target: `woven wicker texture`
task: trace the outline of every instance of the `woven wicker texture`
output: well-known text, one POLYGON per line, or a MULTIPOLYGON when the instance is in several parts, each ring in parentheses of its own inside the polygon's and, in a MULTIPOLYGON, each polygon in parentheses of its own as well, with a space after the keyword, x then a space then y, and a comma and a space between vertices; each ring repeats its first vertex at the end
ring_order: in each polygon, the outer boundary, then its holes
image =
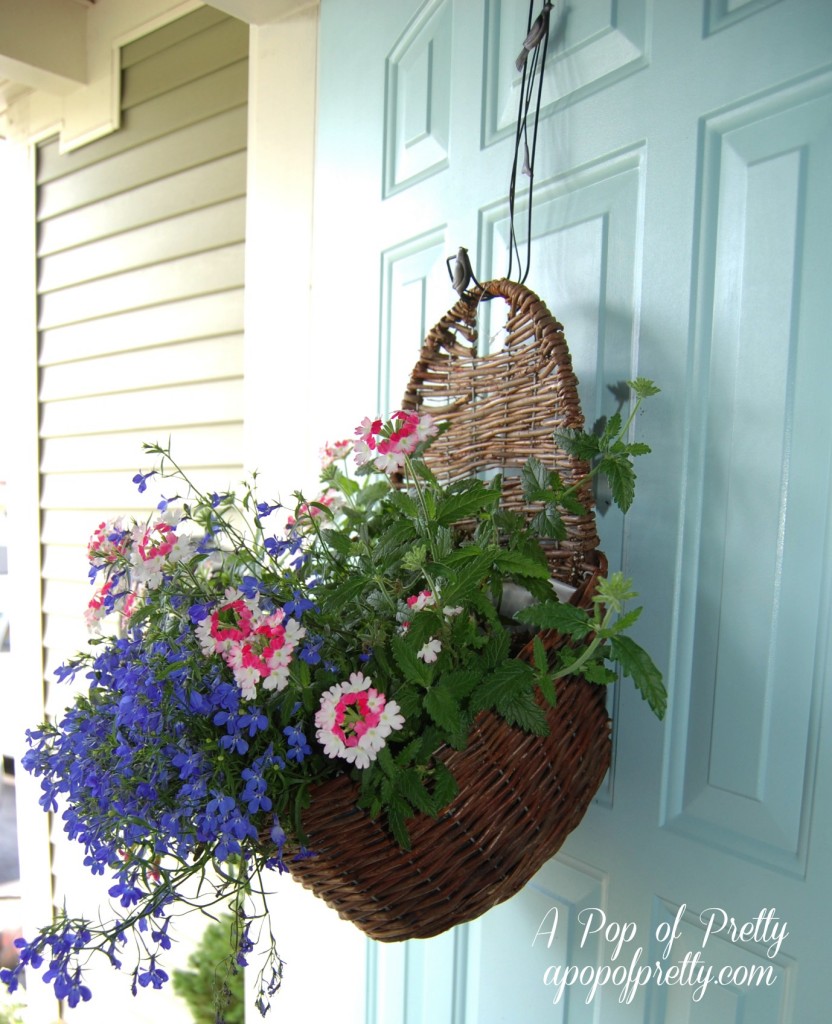
MULTIPOLYGON (((408 821, 413 849, 402 851, 383 824, 355 808, 357 788, 345 775, 319 786, 303 819, 315 857, 291 865, 292 875, 372 938, 387 941, 429 937, 476 917, 516 893, 557 850, 582 817, 609 767, 611 743, 603 689, 576 678, 558 680, 558 706, 546 709, 551 734, 544 738, 525 734, 489 712, 477 717, 465 751, 443 750, 439 754, 458 780, 459 794, 438 819, 420 814, 408 821)), ((435 473, 447 479, 496 470, 507 475, 508 505, 527 512, 516 473, 531 454, 572 482, 581 480, 589 467, 568 457, 553 444, 554 430, 583 427, 574 374, 561 327, 534 293, 510 281, 495 281, 462 298, 428 334, 402 404, 452 421, 452 429, 431 447, 428 460, 435 473), (499 352, 482 356, 476 350, 478 308, 485 297, 503 297, 509 306, 505 340, 499 352)), ((588 608, 606 563, 598 547, 593 513, 567 519, 568 539, 548 551, 553 576, 577 587, 572 603, 588 608)), ((564 638, 550 632, 543 637, 548 650, 565 643, 564 638)), ((592 496, 585 488, 580 496, 589 508, 592 496)), ((531 658, 530 643, 517 657, 531 658)))

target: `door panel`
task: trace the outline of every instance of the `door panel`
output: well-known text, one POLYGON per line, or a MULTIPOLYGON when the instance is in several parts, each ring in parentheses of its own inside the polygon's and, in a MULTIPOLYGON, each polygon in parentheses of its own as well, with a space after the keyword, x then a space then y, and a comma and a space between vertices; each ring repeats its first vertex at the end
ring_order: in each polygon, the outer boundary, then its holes
MULTIPOLYGON (((429 942, 370 947, 369 1022, 484 1024, 521 1021, 571 1024, 813 1022, 825 1019, 823 921, 832 904, 825 868, 832 856, 830 701, 822 702, 829 674, 832 437, 827 384, 831 378, 829 248, 832 231, 832 6, 822 0, 584 1, 553 11, 536 166, 529 283, 565 325, 589 424, 617 410, 621 382, 642 373, 663 387, 633 429, 654 451, 640 469, 637 502, 625 519, 599 494, 599 529, 611 566, 634 576, 645 607, 639 636, 665 672, 672 697, 667 721, 659 725, 628 682, 611 695, 615 745, 613 768, 583 823, 522 893, 478 920, 429 942), (568 965, 585 974, 634 963, 658 968, 649 982, 623 993, 621 984, 561 983, 568 965), (731 970, 704 986, 662 983, 661 969, 687 961, 731 970), (789 932, 773 944, 763 921, 789 932), (631 927, 616 955, 616 930, 631 927)), ((331 370, 320 382, 322 425, 330 431, 396 405, 426 329, 454 302, 445 261, 466 245, 480 279, 503 276, 508 266, 508 186, 520 82, 513 65, 525 33, 528 4, 519 0, 407 0, 394 5, 360 0, 322 0, 316 192, 316 354, 331 370)), ((482 347, 499 344, 500 317, 488 306, 481 322, 482 347)), ((526 194, 517 202, 519 241, 525 247, 526 194)))

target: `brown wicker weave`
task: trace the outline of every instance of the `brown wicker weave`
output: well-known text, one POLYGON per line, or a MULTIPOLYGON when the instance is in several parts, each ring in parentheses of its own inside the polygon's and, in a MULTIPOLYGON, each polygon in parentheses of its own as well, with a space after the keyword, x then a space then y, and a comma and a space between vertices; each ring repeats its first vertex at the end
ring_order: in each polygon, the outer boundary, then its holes
MULTIPOLYGON (((408 822, 413 849, 402 851, 383 824, 354 807, 358 789, 345 774, 318 787, 303 821, 316 857, 291 864, 292 875, 372 938, 387 941, 429 937, 476 917, 516 893, 558 849, 583 816, 610 763, 610 728, 602 689, 577 678, 559 680, 557 707, 546 708, 551 734, 542 738, 517 730, 490 712, 478 715, 466 751, 444 750, 439 753, 459 783, 459 794, 438 819, 419 814, 408 822)), ((563 329, 536 295, 516 283, 496 280, 464 296, 428 334, 405 396, 404 408, 429 411, 451 421, 453 428, 430 448, 428 461, 439 477, 454 478, 495 470, 505 474, 507 505, 526 511, 517 473, 530 454, 559 469, 566 482, 580 481, 589 467, 566 456, 553 444, 553 430, 584 425, 563 329), (477 354, 477 310, 486 297, 504 297, 509 307, 505 344, 496 354, 477 354)), ((567 519, 568 539, 548 551, 553 577, 577 587, 572 602, 587 608, 606 565, 598 546, 593 513, 567 519)), ((551 632, 543 638, 549 649, 566 641, 551 632)), ((592 498, 587 488, 580 496, 588 508, 592 498)), ((530 643, 517 657, 530 658, 530 643)))

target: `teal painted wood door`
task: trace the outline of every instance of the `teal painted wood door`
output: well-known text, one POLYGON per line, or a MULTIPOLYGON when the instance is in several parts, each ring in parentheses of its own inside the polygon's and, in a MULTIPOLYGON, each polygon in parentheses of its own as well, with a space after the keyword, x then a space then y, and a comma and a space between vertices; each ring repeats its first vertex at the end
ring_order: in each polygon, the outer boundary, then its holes
MULTIPOLYGON (((556 6, 544 87, 535 194, 530 285, 565 325, 589 422, 615 411, 615 384, 642 373, 663 387, 634 428, 655 452, 640 470, 636 503, 626 519, 609 510, 598 517, 610 564, 635 577, 645 606, 639 636, 666 673, 671 704, 666 722, 658 724, 629 684, 614 690, 614 764, 591 810, 561 851, 520 895, 478 920, 431 941, 371 947, 367 1024, 635 1024, 819 1024, 828 1018, 826 934, 832 909, 832 696, 829 692, 832 444, 829 265, 832 212, 832 4, 824 0, 577 0, 556 6)), ((444 261, 464 244, 481 279, 502 276, 507 268, 508 184, 519 83, 513 64, 526 30, 527 0, 322 0, 315 215, 317 350, 323 367, 319 408, 328 428, 395 407, 425 330, 453 303, 444 261)))

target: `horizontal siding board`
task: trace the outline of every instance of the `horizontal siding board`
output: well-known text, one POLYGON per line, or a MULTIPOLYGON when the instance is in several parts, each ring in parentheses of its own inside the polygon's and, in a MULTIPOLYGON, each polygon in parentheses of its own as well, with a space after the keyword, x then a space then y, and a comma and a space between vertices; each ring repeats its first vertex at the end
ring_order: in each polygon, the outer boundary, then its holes
POLYGON ((74 174, 101 162, 124 154, 135 148, 163 138, 186 127, 246 105, 247 95, 248 61, 242 61, 125 112, 121 129, 92 144, 64 154, 59 152, 57 141, 45 143, 38 147, 37 177, 39 185, 46 186, 68 174, 74 174))
POLYGON ((246 166, 246 152, 238 152, 132 190, 43 221, 39 225, 38 256, 44 257, 66 250, 199 209, 245 196, 246 166))
POLYGON ((125 71, 135 64, 159 53, 164 50, 168 50, 185 40, 221 22, 230 21, 229 16, 209 6, 203 6, 186 17, 177 19, 147 35, 126 44, 121 50, 121 67, 125 71))
POLYGON ((244 245, 238 244, 127 272, 47 294, 41 297, 39 327, 45 329, 169 301, 183 297, 205 294, 224 289, 242 287, 244 278, 244 245))
POLYGON ((154 139, 135 148, 53 181, 39 190, 38 219, 50 217, 157 180, 209 161, 243 150, 246 144, 247 126, 247 112, 245 107, 238 107, 188 126, 170 136, 154 139))
MULTIPOLYGON (((46 550, 43 562, 42 573, 43 580, 65 582, 75 586, 82 585, 88 602, 93 588, 89 581, 88 573, 90 566, 87 556, 86 543, 73 545, 63 544, 50 545, 46 550)), ((97 524, 91 521, 88 533, 91 533, 97 524)))
POLYGON ((41 294, 191 254, 243 242, 245 237, 245 199, 241 197, 172 217, 162 221, 70 249, 41 260, 39 266, 39 289, 41 294))
MULTIPOLYGON (((147 459, 142 447, 144 442, 168 444, 168 434, 160 435, 157 430, 151 437, 145 429, 134 432, 126 431, 95 436, 61 437, 48 438, 42 441, 40 467, 42 473, 107 471, 118 472, 130 478, 147 459)), ((171 434, 172 452, 179 464, 190 469, 234 464, 238 462, 242 446, 242 425, 237 423, 212 425, 190 428, 180 428, 171 434)))
POLYGON ((76 434, 96 434, 110 430, 147 431, 210 423, 230 423, 243 420, 242 381, 234 380, 154 389, 123 395, 112 395, 52 402, 44 406, 41 424, 41 438, 76 434))
POLYGON ((126 111, 159 95, 173 90, 185 83, 192 82, 234 63, 247 58, 249 29, 247 25, 233 19, 228 19, 180 42, 176 49, 176 59, 171 61, 169 51, 164 50, 127 68, 122 77, 122 108, 126 111))
POLYGON ((42 366, 133 349, 151 348, 162 344, 215 335, 238 333, 243 331, 243 289, 239 287, 219 292, 98 317, 93 320, 42 330, 40 342, 40 362, 42 366))
POLYGON ((40 401, 80 398, 116 392, 121 393, 189 382, 229 379, 242 376, 243 366, 242 338, 238 336, 225 337, 182 343, 161 348, 127 352, 45 368, 41 375, 40 401))
POLYGON ((136 503, 138 496, 134 489, 133 501, 129 506, 113 508, 108 504, 99 508, 45 508, 42 513, 41 538, 46 552, 49 546, 61 546, 74 547, 80 550, 85 549, 92 532, 101 522, 122 515, 128 518, 140 519, 151 513, 152 507, 149 503, 146 508, 137 507, 136 503))
MULTIPOLYGON (((44 484, 42 496, 43 509, 88 510, 90 514, 84 544, 92 531, 102 520, 122 514, 136 502, 137 489, 130 476, 119 473, 103 473, 69 474, 52 474, 44 484)), ((223 492, 240 487, 241 470, 238 465, 189 470, 188 477, 196 488, 209 492, 223 492)), ((160 493, 171 499, 183 489, 170 481, 154 484, 153 493, 158 502, 160 493)), ((147 456, 143 463, 145 470, 154 464, 147 456)))

